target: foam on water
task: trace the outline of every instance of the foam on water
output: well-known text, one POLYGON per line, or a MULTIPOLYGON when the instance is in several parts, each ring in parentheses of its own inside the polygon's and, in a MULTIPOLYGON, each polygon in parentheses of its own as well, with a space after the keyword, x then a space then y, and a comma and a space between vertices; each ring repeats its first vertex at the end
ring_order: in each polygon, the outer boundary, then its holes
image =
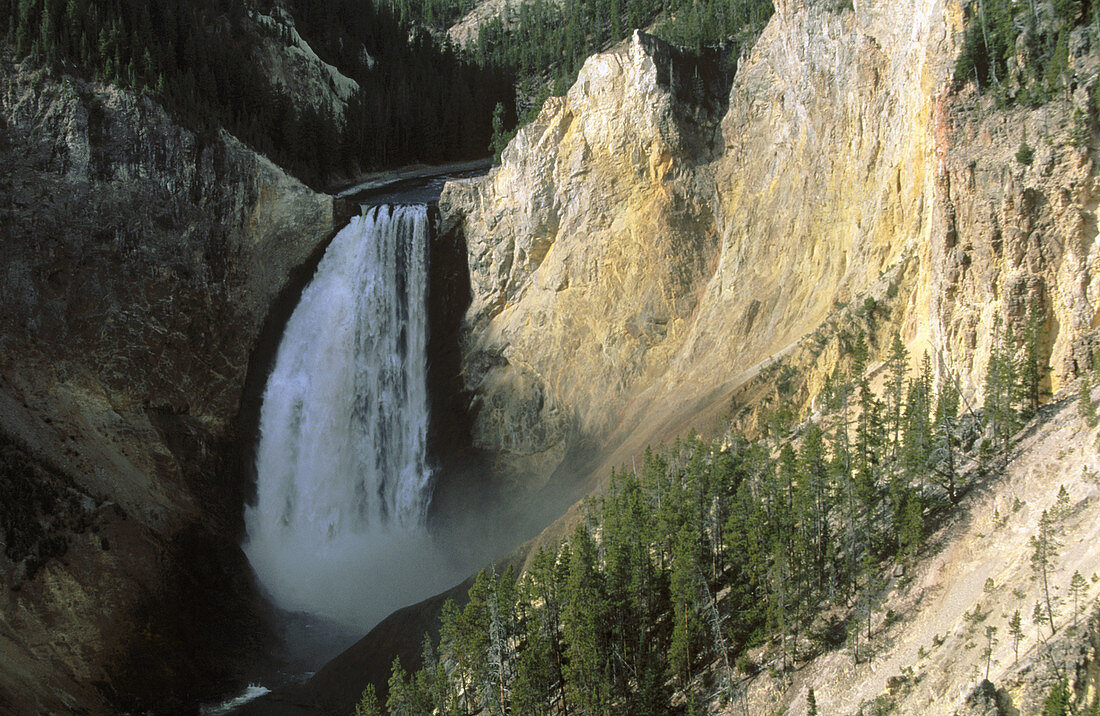
POLYGON ((320 615, 365 629, 396 608, 428 595, 462 572, 434 553, 424 522, 433 480, 426 456, 428 421, 427 366, 428 219, 426 206, 378 207, 356 219, 334 239, 287 325, 263 397, 257 453, 257 501, 245 511, 248 539, 243 549, 273 600, 284 609, 320 615))

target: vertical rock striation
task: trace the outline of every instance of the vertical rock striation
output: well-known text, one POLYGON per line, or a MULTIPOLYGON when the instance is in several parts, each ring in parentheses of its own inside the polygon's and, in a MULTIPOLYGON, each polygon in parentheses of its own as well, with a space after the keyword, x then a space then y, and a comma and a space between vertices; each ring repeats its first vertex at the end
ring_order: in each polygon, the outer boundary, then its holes
MULTIPOLYGON (((973 394, 981 382, 994 314, 1021 321, 1030 302, 1045 310, 1056 381, 1085 357, 1082 340, 1095 324, 1096 149, 1071 145, 1073 107, 1084 102, 1097 70, 1084 44, 1071 60, 1078 93, 1033 110, 1003 110, 951 84, 962 14, 959 5, 941 0, 864 1, 849 9, 825 2, 782 2, 752 52, 742 59, 728 96, 717 97, 709 76, 657 41, 637 33, 624 47, 589 59, 566 98, 552 98, 504 152, 501 166, 480 181, 449 185, 441 203, 446 224, 466 237, 475 299, 467 316, 465 376, 478 410, 474 439, 538 483, 559 469, 596 477, 646 445, 728 414, 750 382, 777 387, 764 368, 776 360, 794 361, 812 384, 840 360, 842 341, 830 332, 856 315, 869 327, 873 354, 896 329, 916 356, 928 350, 940 377, 955 376, 973 394), (1043 137, 1034 165, 1026 168, 1013 158, 1026 124, 1029 137, 1043 137), (609 447, 572 465, 566 457, 592 442, 609 447)), ((814 385, 806 384, 798 395, 809 404, 814 385)))
POLYGON ((0 679, 0 711, 57 712, 78 708, 141 707, 140 696, 157 694, 162 707, 173 708, 172 694, 193 694, 201 681, 209 688, 231 668, 226 654, 255 634, 255 617, 239 613, 252 587, 236 543, 246 482, 230 453, 249 361, 269 307, 293 269, 333 232, 333 200, 314 193, 227 135, 201 136, 175 125, 154 101, 112 88, 42 75, 0 54, 4 83, 0 97, 0 302, 0 490, 4 495, 0 531, 6 540, 0 565, 0 660, 7 664, 0 679))
POLYGON ((696 65, 653 38, 637 33, 623 50, 589 58, 568 96, 549 100, 536 120, 519 133, 504 153, 502 165, 481 181, 448 185, 441 200, 445 227, 460 213, 468 247, 473 299, 468 315, 470 330, 465 362, 468 385, 478 394, 474 442, 505 457, 506 469, 528 476, 546 475, 583 436, 604 433, 613 425, 617 408, 667 370, 673 347, 682 342, 699 299, 698 287, 714 267, 716 222, 707 198, 710 181, 704 168, 715 150, 715 134, 725 101, 715 68, 696 65))

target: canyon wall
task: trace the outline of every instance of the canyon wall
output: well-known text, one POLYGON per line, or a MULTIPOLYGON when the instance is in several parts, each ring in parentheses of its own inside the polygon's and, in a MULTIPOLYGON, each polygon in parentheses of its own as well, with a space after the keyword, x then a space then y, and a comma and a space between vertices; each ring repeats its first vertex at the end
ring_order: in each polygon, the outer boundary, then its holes
MULTIPOLYGON (((760 430, 760 420, 783 399, 809 411, 827 375, 846 366, 859 333, 865 334, 875 372, 894 332, 901 334, 915 363, 927 352, 939 382, 958 381, 971 404, 978 402, 996 315, 1022 329, 1030 305, 1046 315, 1043 343, 1056 390, 1089 364, 1097 294, 1095 133, 1082 143, 1077 120, 1098 70, 1085 41, 1070 43, 1074 91, 1031 109, 1012 109, 951 82, 965 7, 940 0, 778 3, 772 21, 728 85, 721 66, 688 57, 644 34, 588 60, 567 96, 549 99, 536 119, 518 133, 488 177, 449 183, 440 202, 443 233, 466 246, 471 299, 462 334, 462 378, 471 400, 473 448, 510 481, 510 499, 519 503, 582 495, 649 445, 669 441, 693 428, 760 430), (1030 166, 1015 157, 1025 133, 1037 147, 1030 166)), ((944 554, 924 564, 908 588, 891 589, 877 627, 882 658, 849 667, 850 653, 837 648, 795 673, 759 677, 748 689, 749 711, 804 713, 810 685, 836 713, 918 678, 905 670, 920 662, 922 684, 897 698, 904 713, 949 713, 967 702, 980 659, 964 614, 984 592, 986 575, 1025 591, 1029 567, 1022 551, 1042 511, 1055 500, 1051 479, 1065 485, 1082 507, 1070 530, 1083 545, 1092 537, 1095 457, 1089 449, 1061 453, 1062 444, 1092 445, 1094 435, 1065 406, 1049 409, 1009 474, 983 481, 960 508, 962 518, 936 532, 944 554), (952 630, 945 647, 928 662, 920 655, 935 641, 928 629, 952 630), (1001 520, 1017 499, 1025 500, 1009 530, 1001 520), (1058 445, 1056 473, 1049 453, 1058 445)), ((304 685, 257 701, 251 711, 347 713, 368 681, 383 689, 394 653, 407 658, 416 633, 433 629, 442 596, 399 612, 304 685)), ((1015 681, 1017 703, 1034 706, 1047 678, 1030 679, 1041 651, 1031 633, 1020 668, 1008 668, 1009 640, 999 643, 1000 676, 1015 681)), ((1096 569, 1095 551, 1079 546, 1065 568, 1096 569)), ((558 538, 576 509, 542 535, 558 538)), ((469 485, 473 499, 485 504, 484 484, 469 485)), ((511 556, 521 563, 534 541, 511 556)))
POLYGON ((292 274, 334 231, 332 197, 316 194, 226 134, 200 135, 179 126, 151 99, 109 87, 53 76, 13 63, 5 48, 0 55, 0 163, 5 167, 0 180, 0 347, 0 525, 6 541, 0 559, 0 710, 17 713, 62 712, 82 706, 95 712, 147 706, 146 695, 169 710, 216 686, 263 633, 247 605, 257 603, 240 549, 240 509, 247 483, 236 455, 237 419, 251 359, 270 307, 292 274))
POLYGON ((973 399, 984 373, 994 315, 1022 323, 1030 303, 1044 312, 1055 387, 1084 360, 1097 298, 1095 141, 1073 144, 1074 111, 1084 104, 1097 70, 1086 41, 1076 42, 1070 61, 1077 93, 1060 95, 1037 109, 1004 109, 971 88, 955 90, 951 75, 962 27, 963 7, 943 0, 872 1, 845 10, 835 3, 782 1, 753 51, 742 59, 727 95, 707 71, 642 33, 612 52, 590 58, 566 97, 552 98, 504 151, 501 166, 481 180, 449 185, 440 204, 447 224, 467 240, 474 299, 467 316, 464 376, 475 395, 475 442, 498 453, 501 466, 539 486, 553 475, 580 477, 588 486, 649 444, 728 420, 751 431, 763 407, 784 395, 807 407, 826 376, 843 360, 856 328, 866 332, 874 361, 897 330, 916 359, 928 351, 939 380, 957 379, 973 399), (1014 159, 1025 128, 1038 149, 1030 167, 1014 159), (781 367, 794 368, 792 384, 783 384, 781 367))

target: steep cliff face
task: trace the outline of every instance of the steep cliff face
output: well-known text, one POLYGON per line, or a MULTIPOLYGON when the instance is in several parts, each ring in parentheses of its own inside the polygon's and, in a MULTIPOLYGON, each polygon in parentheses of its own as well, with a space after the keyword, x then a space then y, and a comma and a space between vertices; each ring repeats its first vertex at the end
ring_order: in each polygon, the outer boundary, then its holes
MULTIPOLYGON (((268 34, 283 38, 286 44, 270 41, 257 43, 255 50, 258 63, 263 66, 273 85, 282 87, 284 94, 299 106, 309 105, 326 112, 337 118, 342 118, 347 107, 347 103, 359 90, 358 83, 343 74, 335 67, 323 61, 296 28, 294 19, 283 3, 273 7, 270 14, 254 13, 249 17, 256 25, 252 32, 261 37, 268 34)), ((373 66, 373 58, 366 63, 373 66)))
MULTIPOLYGON (((957 381, 970 404, 978 405, 996 324, 1022 330, 1033 307, 1042 316, 1041 343, 1052 368, 1050 389, 1078 389, 1077 374, 1093 365, 1099 314, 1097 133, 1090 98, 1099 59, 1087 31, 1071 33, 1065 89, 1038 108, 1011 106, 952 82, 965 5, 939 0, 857 1, 854 8, 796 0, 776 3, 776 12, 753 51, 741 63, 718 123, 712 103, 676 98, 676 59, 645 37, 589 61, 567 98, 549 100, 537 122, 520 133, 486 180, 447 187, 442 211, 467 241, 475 297, 467 318, 465 377, 479 411, 474 437, 540 481, 575 473, 592 485, 650 444, 726 420, 748 429, 780 397, 809 410, 825 376, 844 363, 857 332, 866 333, 873 371, 896 330, 915 359, 928 353, 938 382, 957 381)), ((811 686, 824 713, 855 711, 861 702, 918 713, 1038 711, 1059 669, 1079 670, 1071 684, 1085 694, 1091 639, 1069 628, 1049 650, 1035 629, 1022 637, 1019 662, 1007 637, 990 644, 990 659, 980 659, 973 610, 980 601, 1003 636, 1013 608, 1028 614, 1039 595, 1029 569, 1029 543, 1044 509, 1056 511, 1067 543, 1054 579, 1064 588, 1073 572, 1095 573, 1095 434, 1063 403, 1029 426, 1006 474, 984 480, 962 506, 963 516, 934 536, 945 548, 902 579, 893 574, 875 631, 875 660, 853 665, 849 650, 826 652, 789 677, 754 679, 745 696, 748 710, 804 712, 811 686), (1056 502, 1059 484, 1068 489, 1068 503, 1056 502), (997 686, 979 683, 986 668, 997 686)))
POLYGON ((994 314, 1021 321, 1030 299, 1045 310, 1056 383, 1075 368, 1071 357, 1094 320, 1096 176, 1090 148, 1070 146, 1074 102, 1080 106, 1096 71, 1084 42, 1071 59, 1080 96, 1013 113, 952 89, 951 76, 963 9, 940 0, 900 2, 862 2, 846 11, 831 3, 782 2, 753 51, 741 62, 727 101, 714 102, 703 79, 653 40, 638 35, 624 48, 590 59, 566 98, 552 99, 505 151, 501 167, 479 182, 449 186, 442 211, 467 238, 475 293, 468 320, 466 378, 480 410, 474 437, 541 479, 563 466, 597 477, 609 467, 690 426, 704 427, 777 390, 775 375, 763 370, 776 359, 797 367, 807 380, 787 389, 806 404, 844 353, 843 325, 862 321, 875 355, 897 329, 916 357, 928 351, 940 377, 952 374, 973 393, 984 371, 994 314), (1025 121, 1037 147, 1037 161, 1029 168, 1014 159, 1025 121), (591 440, 610 447, 582 465, 563 462, 575 447, 591 440))
POLYGON ((623 51, 591 57, 567 97, 550 99, 536 121, 522 130, 504 153, 502 166, 480 182, 449 185, 441 200, 442 212, 463 212, 473 289, 466 375, 480 402, 474 440, 508 457, 509 469, 536 473, 564 459, 566 450, 581 437, 604 433, 614 424, 616 408, 667 370, 674 347, 683 341, 704 279, 713 270, 715 218, 707 202, 709 179, 697 168, 711 157, 722 102, 713 68, 697 67, 648 36, 637 34, 623 51))
MULTIPOLYGON (((708 169, 715 177, 714 205, 720 228, 717 265, 700 289, 703 295, 689 333, 652 398, 661 420, 680 425, 702 406, 724 400, 767 359, 787 353, 822 324, 840 305, 862 299, 865 293, 902 280, 897 271, 913 273, 928 245, 932 140, 927 130, 934 88, 944 80, 947 40, 941 3, 907 2, 889 4, 865 3, 856 11, 838 11, 829 3, 781 3, 753 52, 742 64, 730 96, 730 108, 721 125, 722 154, 708 169)), ((632 422, 651 421, 654 406, 633 411, 632 422)), ((909 325, 925 325, 926 316, 916 305, 909 325)))
POLYGON ((45 76, 13 62, 0 54, 0 72, 7 79, 0 98, 0 222, 4 239, 0 248, 0 346, 0 486, 4 495, 0 526, 6 542, 0 562, 0 658, 9 666, 0 675, 0 711, 59 712, 80 706, 106 711, 106 701, 157 693, 183 695, 198 682, 224 676, 233 618, 254 634, 255 618, 238 613, 251 588, 243 560, 235 546, 244 483, 230 451, 250 357, 271 302, 295 268, 333 231, 332 198, 314 193, 227 135, 201 137, 179 127, 151 100, 107 87, 45 76), (222 635, 198 632, 224 618, 222 635))
POLYGON ((937 107, 936 122, 944 137, 938 146, 935 227, 931 261, 933 272, 929 295, 934 344, 976 388, 985 368, 995 315, 1014 323, 1018 329, 1032 305, 1044 313, 1044 341, 1051 357, 1053 389, 1092 365, 1093 330, 1100 325, 1100 260, 1096 220, 1100 181, 1096 168, 1096 139, 1087 117, 1088 86, 1097 81, 1097 58, 1086 54, 1075 58, 1075 93, 1062 94, 1040 109, 998 110, 990 98, 977 97, 972 89, 937 107), (1024 144, 1034 149, 1034 161, 1027 165, 1015 157, 1024 144))

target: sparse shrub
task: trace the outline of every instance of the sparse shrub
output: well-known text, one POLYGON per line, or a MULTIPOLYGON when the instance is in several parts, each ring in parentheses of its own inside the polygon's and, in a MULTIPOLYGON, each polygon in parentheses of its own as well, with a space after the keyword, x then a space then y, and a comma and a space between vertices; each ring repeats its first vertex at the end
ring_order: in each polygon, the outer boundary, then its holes
POLYGON ((1034 149, 1028 144, 1025 136, 1022 140, 1015 155, 1016 160, 1021 164, 1028 166, 1032 166, 1034 159, 1034 149))
POLYGON ((1071 701, 1070 693, 1065 678, 1057 682, 1045 700, 1043 705, 1042 716, 1066 716, 1070 713, 1071 701))
POLYGON ((1078 398, 1078 411, 1088 427, 1093 428, 1097 426, 1098 422, 1097 407, 1091 396, 1092 390, 1092 381, 1087 375, 1082 378, 1082 383, 1078 398))
POLYGON ((893 699, 887 694, 882 694, 873 700, 864 702, 860 704, 859 713, 868 716, 887 716, 895 711, 896 705, 893 699))
POLYGON ((1052 510, 1052 517, 1057 518, 1064 518, 1070 511, 1070 500, 1068 492, 1063 483, 1060 488, 1055 504, 1052 510))
POLYGON ((968 611, 964 613, 963 618, 970 626, 972 628, 987 618, 990 612, 983 612, 981 606, 980 602, 974 604, 973 611, 968 611))
POLYGON ((736 667, 741 673, 752 676, 758 674, 760 670, 760 666, 747 654, 742 654, 737 660, 736 667))

